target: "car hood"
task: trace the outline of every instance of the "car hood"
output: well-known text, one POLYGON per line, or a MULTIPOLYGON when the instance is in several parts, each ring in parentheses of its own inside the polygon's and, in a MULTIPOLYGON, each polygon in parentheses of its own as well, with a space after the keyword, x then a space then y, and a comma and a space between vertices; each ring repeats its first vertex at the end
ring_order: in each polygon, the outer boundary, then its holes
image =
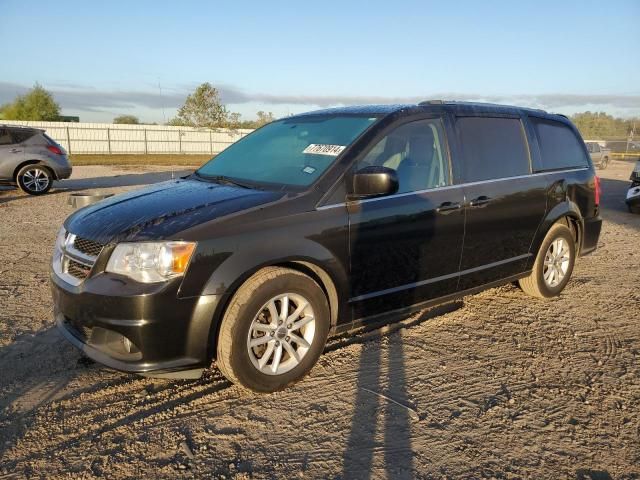
POLYGON ((169 238, 190 227, 233 213, 278 200, 286 194, 279 192, 271 192, 188 179, 180 179, 161 183, 112 197, 77 211, 65 221, 65 229, 79 236, 105 244, 112 241, 145 240, 153 240, 169 238))

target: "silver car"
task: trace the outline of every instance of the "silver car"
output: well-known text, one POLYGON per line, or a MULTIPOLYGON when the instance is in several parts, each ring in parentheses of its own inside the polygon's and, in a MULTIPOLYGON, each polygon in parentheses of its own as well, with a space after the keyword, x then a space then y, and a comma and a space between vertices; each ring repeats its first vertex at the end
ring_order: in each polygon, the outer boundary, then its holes
POLYGON ((72 169, 70 161, 64 148, 44 133, 44 131, 37 128, 0 125, 0 184, 11 185, 17 185, 25 192, 32 195, 40 195, 49 191, 54 180, 66 179, 71 175, 72 169))

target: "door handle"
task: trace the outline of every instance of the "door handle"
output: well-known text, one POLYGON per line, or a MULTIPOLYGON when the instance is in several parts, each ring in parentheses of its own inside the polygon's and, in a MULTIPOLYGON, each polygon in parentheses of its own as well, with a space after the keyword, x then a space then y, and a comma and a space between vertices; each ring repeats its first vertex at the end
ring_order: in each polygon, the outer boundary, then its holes
POLYGON ((469 204, 470 207, 482 207, 488 204, 491 200, 491 198, 484 195, 482 195, 470 201, 469 204))
POLYGON ((20 153, 22 150, 21 149, 13 148, 9 151, 12 153, 20 153))
POLYGON ((461 209, 462 207, 461 203, 456 202, 452 202, 446 201, 448 202, 444 202, 435 210, 439 213, 444 214, 448 214, 461 209))

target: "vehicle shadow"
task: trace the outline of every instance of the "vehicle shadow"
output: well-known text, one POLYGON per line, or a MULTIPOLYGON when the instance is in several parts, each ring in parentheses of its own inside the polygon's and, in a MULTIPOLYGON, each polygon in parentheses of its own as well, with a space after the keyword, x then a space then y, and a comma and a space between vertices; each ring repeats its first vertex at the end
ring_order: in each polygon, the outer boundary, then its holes
POLYGON ((182 170, 149 172, 133 174, 108 175, 99 177, 85 178, 73 178, 54 182, 54 189, 62 189, 75 190, 109 188, 131 186, 141 186, 165 181, 186 176, 194 172, 191 170, 186 170, 182 170))
POLYGON ((21 438, 30 425, 29 417, 35 410, 55 399, 76 377, 79 371, 88 367, 79 364, 77 352, 71 345, 64 342, 54 326, 33 335, 25 335, 10 344, 0 348, 0 419, 0 459, 4 457, 4 453, 15 439, 21 438))
MULTIPOLYGON (((52 189, 46 196, 77 191, 135 186, 143 186, 170 180, 186 176, 194 172, 192 170, 184 170, 149 172, 135 174, 109 175, 99 177, 83 178, 75 178, 57 181, 54 182, 52 189)), ((4 186, 0 188, 0 204, 6 203, 17 200, 31 197, 21 191, 16 187, 4 186)))
MULTIPOLYGON (((403 340, 401 328, 394 325, 386 328, 396 333, 377 345, 363 345, 360 355, 355 403, 349 436, 343 455, 343 479, 377 478, 385 474, 389 478, 409 479, 415 476, 413 458, 411 423, 420 420, 415 407, 410 401, 403 340)), ((350 208, 349 216, 351 252, 359 252, 353 261, 360 271, 351 277, 351 297, 408 283, 407 278, 417 282, 430 274, 429 264, 433 250, 437 220, 429 199, 416 198, 415 212, 393 219, 404 228, 393 230, 383 223, 388 213, 377 205, 363 204, 350 208), (409 277, 397 276, 402 271, 409 277)), ((389 301, 400 308, 422 302, 435 292, 412 287, 378 297, 376 305, 382 312, 389 301)), ((415 318, 402 323, 420 322, 442 313, 440 308, 423 311, 415 318)), ((360 315, 359 307, 352 307, 352 316, 357 319, 360 315)), ((446 308, 458 308, 459 304, 450 303, 446 308)))

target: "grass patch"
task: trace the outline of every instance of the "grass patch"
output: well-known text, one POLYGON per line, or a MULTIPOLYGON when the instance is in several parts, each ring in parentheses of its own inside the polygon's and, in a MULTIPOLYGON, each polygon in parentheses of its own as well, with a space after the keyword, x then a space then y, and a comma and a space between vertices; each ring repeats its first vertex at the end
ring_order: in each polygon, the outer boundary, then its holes
POLYGON ((212 155, 208 154, 199 155, 199 154, 188 155, 172 154, 114 154, 110 155, 88 154, 71 154, 70 157, 73 166, 94 165, 170 165, 199 166, 212 158, 212 155))

